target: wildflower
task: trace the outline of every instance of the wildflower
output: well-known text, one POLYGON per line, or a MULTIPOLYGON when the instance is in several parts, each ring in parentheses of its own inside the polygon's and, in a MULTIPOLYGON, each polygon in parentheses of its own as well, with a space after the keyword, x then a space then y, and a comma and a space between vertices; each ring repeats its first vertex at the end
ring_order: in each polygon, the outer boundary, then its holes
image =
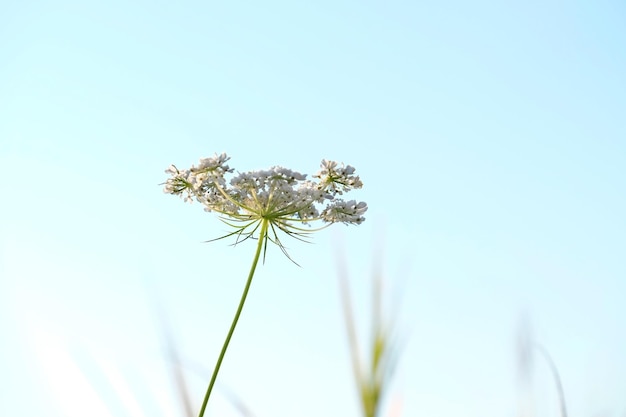
POLYGON ((320 171, 312 177, 318 180, 307 180, 305 175, 277 165, 268 169, 239 173, 227 181, 225 176, 235 171, 225 163, 231 159, 223 153, 210 158, 202 158, 197 166, 181 170, 172 165, 165 170, 169 177, 164 184, 164 193, 181 196, 186 203, 196 201, 204 206, 205 211, 218 213, 222 221, 236 230, 215 240, 237 235, 236 243, 251 238, 258 240, 256 251, 238 308, 217 361, 200 410, 199 417, 203 416, 223 359, 244 305, 262 249, 265 256, 269 240, 278 245, 284 254, 290 258, 278 236, 279 231, 297 239, 305 240, 308 234, 336 223, 360 224, 365 220, 363 216, 367 209, 366 202, 346 201, 338 197, 354 189, 362 188, 363 184, 352 166, 340 164, 333 161, 322 160, 320 171), (321 221, 324 225, 316 229, 310 227, 311 222, 321 221))

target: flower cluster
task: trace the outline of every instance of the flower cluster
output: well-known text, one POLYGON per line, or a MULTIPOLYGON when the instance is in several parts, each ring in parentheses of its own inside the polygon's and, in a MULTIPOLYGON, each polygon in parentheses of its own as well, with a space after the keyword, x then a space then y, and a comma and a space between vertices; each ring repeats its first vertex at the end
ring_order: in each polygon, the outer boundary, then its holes
POLYGON ((263 170, 240 173, 227 182, 224 175, 235 171, 225 163, 231 158, 223 154, 201 159, 199 164, 188 169, 180 170, 172 164, 166 171, 170 176, 164 184, 164 193, 178 195, 190 202, 195 200, 204 205, 206 211, 213 211, 221 214, 224 221, 237 228, 237 231, 228 235, 239 234, 250 238, 262 220, 268 221, 274 233, 274 241, 281 246, 275 233, 275 227, 290 235, 300 236, 313 230, 295 226, 299 223, 306 224, 313 221, 320 220, 328 225, 334 223, 359 224, 366 220, 363 216, 367 209, 366 203, 353 200, 347 201, 337 197, 353 189, 363 188, 359 177, 354 175, 355 169, 336 162, 323 160, 321 164, 321 170, 312 177, 319 181, 306 180, 306 175, 278 166, 263 170), (226 219, 242 222, 242 225, 236 225, 226 219))

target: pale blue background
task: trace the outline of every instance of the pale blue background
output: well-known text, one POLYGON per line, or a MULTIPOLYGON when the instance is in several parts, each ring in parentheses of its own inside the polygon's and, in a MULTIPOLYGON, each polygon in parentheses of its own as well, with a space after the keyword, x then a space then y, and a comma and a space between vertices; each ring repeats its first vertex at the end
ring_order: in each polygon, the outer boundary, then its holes
POLYGON ((406 342, 385 415, 398 405, 404 416, 557 416, 556 393, 546 363, 537 359, 531 388, 520 382, 516 359, 516 337, 522 317, 528 317, 534 337, 548 348, 560 370, 571 417, 626 416, 626 388, 626 6, 621 1, 438 1, 265 1, 261 2, 31 1, 0 2, 0 159, 2 175, 0 286, 0 416, 182 416, 161 341, 153 301, 158 299, 188 366, 186 371, 196 408, 205 389, 205 368, 212 367, 236 305, 255 247, 250 242, 232 249, 225 242, 201 243, 226 231, 216 217, 160 192, 169 163, 184 167, 216 152, 227 152, 236 170, 262 169, 277 164, 313 175, 323 157, 353 164, 366 186, 354 196, 370 204, 366 223, 359 227, 336 226, 317 234, 312 245, 288 241, 298 269, 273 247, 259 273, 227 357, 208 416, 240 416, 225 394, 233 390, 258 417, 358 416, 338 295, 336 259, 342 251, 350 271, 360 324, 366 330, 370 274, 376 264, 385 272, 392 306, 401 304, 399 329, 406 342))

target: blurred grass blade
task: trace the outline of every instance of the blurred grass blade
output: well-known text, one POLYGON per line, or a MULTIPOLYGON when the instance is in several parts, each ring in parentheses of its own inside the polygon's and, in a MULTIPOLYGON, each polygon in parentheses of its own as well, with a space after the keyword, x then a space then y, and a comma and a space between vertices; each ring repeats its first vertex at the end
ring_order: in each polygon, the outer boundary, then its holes
POLYGON ((353 371, 362 410, 365 417, 379 417, 381 410, 381 406, 387 392, 396 367, 399 354, 394 332, 393 320, 386 320, 383 311, 382 299, 383 291, 382 273, 375 267, 372 279, 372 290, 371 321, 369 355, 366 368, 362 368, 364 364, 361 359, 361 351, 359 346, 357 326, 354 316, 352 301, 347 269, 344 256, 340 256, 338 262, 340 293, 347 333, 353 371))
POLYGON ((156 290, 153 286, 150 285, 147 287, 152 289, 149 299, 158 321, 159 329, 162 342, 169 365, 169 370, 172 375, 178 396, 186 417, 195 417, 195 415, 190 397, 190 393, 183 373, 181 361, 178 348, 174 341, 169 321, 164 311, 156 290))

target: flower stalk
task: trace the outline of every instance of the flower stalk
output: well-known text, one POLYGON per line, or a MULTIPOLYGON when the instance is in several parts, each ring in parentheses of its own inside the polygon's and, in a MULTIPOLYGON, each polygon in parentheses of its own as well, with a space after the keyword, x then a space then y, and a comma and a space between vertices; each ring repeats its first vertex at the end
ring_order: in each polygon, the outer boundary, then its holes
POLYGON ((198 416, 203 417, 210 396, 218 374, 227 349, 244 306, 260 256, 264 241, 263 237, 267 234, 267 230, 269 222, 265 219, 261 224, 260 237, 258 241, 257 247, 249 274, 236 312, 228 333, 221 350, 210 381, 198 416))

